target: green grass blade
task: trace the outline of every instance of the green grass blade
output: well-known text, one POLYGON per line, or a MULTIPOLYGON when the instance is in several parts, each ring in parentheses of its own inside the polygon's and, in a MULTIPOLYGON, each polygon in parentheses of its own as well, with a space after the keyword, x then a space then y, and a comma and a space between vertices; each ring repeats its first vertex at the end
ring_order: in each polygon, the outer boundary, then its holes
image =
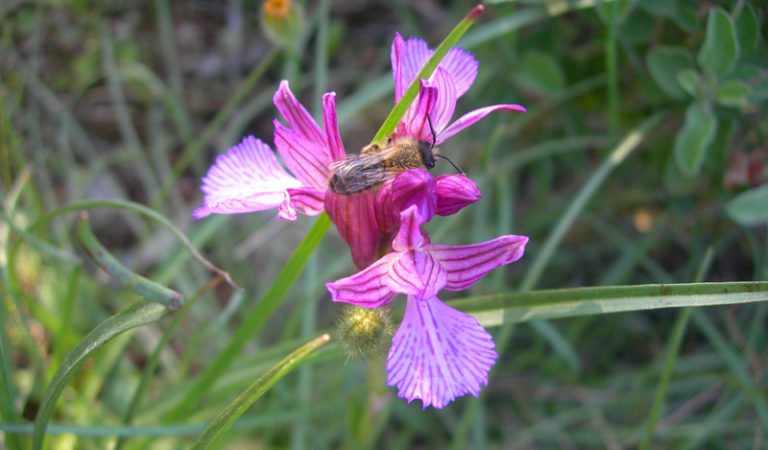
POLYGON ((168 309, 163 305, 147 300, 143 300, 132 305, 104 321, 95 328, 67 355, 48 386, 35 419, 33 438, 33 448, 38 449, 42 448, 46 427, 54 410, 55 404, 66 384, 93 353, 100 348, 108 341, 119 334, 136 327, 156 321, 168 314, 168 309))
POLYGON ((245 412, 251 404, 260 397, 273 385, 316 349, 328 342, 331 338, 327 333, 298 348, 279 363, 268 371, 245 390, 214 419, 194 444, 193 449, 202 449, 207 448, 224 432, 229 429, 233 422, 245 412))
POLYGON ((129 201, 113 199, 115 200, 93 200, 73 203, 56 209, 47 213, 33 223, 28 229, 34 229, 38 226, 47 223, 54 217, 70 212, 100 207, 105 207, 125 210, 145 216, 165 227, 183 244, 196 260, 210 270, 223 278, 228 284, 236 289, 241 290, 239 286, 233 282, 229 274, 210 263, 194 246, 184 233, 161 214, 150 208, 141 204, 129 201))
MULTIPOLYGON (((645 432, 643 440, 640 446, 641 449, 647 449, 651 448, 655 428, 665 401, 667 390, 674 366, 681 347, 682 340, 691 314, 691 307, 686 307, 681 310, 676 319, 667 347, 667 354, 652 406, 647 420, 645 432)), ((714 257, 714 250, 710 246, 707 251, 694 281, 700 282, 704 279, 714 257)))
POLYGON ((76 256, 62 249, 56 247, 33 235, 17 224, 0 208, 0 219, 7 224, 9 228, 20 234, 28 244, 41 252, 70 265, 77 266, 81 265, 80 259, 76 256))
MULTIPOLYGON (((184 304, 182 308, 175 314, 172 321, 165 329, 161 339, 156 346, 145 366, 139 383, 135 390, 130 402, 123 415, 122 421, 123 425, 130 425, 133 419, 139 405, 159 364, 161 354, 162 350, 166 347, 177 328, 186 317, 191 309, 204 294, 218 285, 222 278, 218 277, 213 279, 202 288, 184 304)), ((124 437, 119 437, 114 447, 117 450, 121 449, 125 443, 124 437)))
POLYGON ((138 294, 154 302, 162 304, 173 310, 179 308, 183 303, 183 296, 179 293, 135 273, 123 265, 112 255, 103 246, 96 238, 90 228, 87 212, 83 211, 77 227, 78 236, 87 252, 98 265, 120 282, 138 294))
POLYGON ((529 291, 535 287, 558 246, 576 218, 596 192, 614 168, 623 162, 628 155, 643 142, 649 133, 661 120, 661 115, 655 115, 643 122, 627 134, 592 175, 576 196, 560 219, 537 255, 521 283, 521 291, 529 291))
POLYGON ((227 345, 209 365, 187 392, 182 400, 165 416, 165 420, 175 420, 182 417, 214 383, 226 370, 245 347, 249 340, 258 333, 278 305, 291 288, 303 269, 314 250, 323 238, 331 223, 326 213, 320 215, 313 226, 299 245, 267 291, 262 297, 233 334, 227 345))
POLYGON ((768 432, 768 402, 765 396, 765 391, 758 388, 755 380, 749 371, 745 362, 736 349, 735 349, 723 338, 707 315, 702 311, 696 310, 692 312, 692 318, 698 329, 702 331, 710 343, 725 361, 730 369, 730 373, 735 376, 749 400, 753 403, 764 432, 768 432))
POLYGON ((658 384, 651 410, 649 414, 645 430, 645 435, 639 449, 649 449, 651 446, 656 424, 663 408, 666 395, 667 387, 671 378, 673 368, 678 355, 689 319, 691 311, 691 307, 686 307, 681 310, 676 319, 667 347, 667 353, 663 370, 660 378, 658 384))
POLYGON ((619 130, 619 87, 618 64, 618 41, 617 37, 618 21, 618 14, 619 2, 615 1, 607 6, 609 17, 608 31, 606 39, 606 70, 608 78, 608 121, 609 129, 611 134, 617 134, 619 130))
POLYGON ((449 302, 454 307, 474 316, 485 326, 492 326, 536 320, 621 312, 692 306, 708 306, 758 302, 768 300, 768 282, 724 282, 718 283, 657 284, 629 286, 575 288, 537 291, 524 293, 510 293, 466 298, 449 302))

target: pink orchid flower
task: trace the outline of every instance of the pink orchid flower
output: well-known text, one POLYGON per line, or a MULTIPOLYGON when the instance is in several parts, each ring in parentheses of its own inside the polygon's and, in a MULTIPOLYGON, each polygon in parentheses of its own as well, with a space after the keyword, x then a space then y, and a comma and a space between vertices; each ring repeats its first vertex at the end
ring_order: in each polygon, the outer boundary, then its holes
POLYGON ((400 228, 392 244, 393 251, 354 275, 326 284, 333 300, 370 308, 375 308, 387 305, 399 294, 408 295, 404 319, 394 337, 387 361, 388 380, 386 384, 398 387, 398 396, 408 400, 421 399, 424 408, 430 406, 441 408, 458 397, 467 394, 478 395, 483 385, 487 384, 489 372, 497 357, 492 338, 476 319, 445 304, 436 295, 443 288, 455 291, 466 289, 493 269, 521 259, 528 237, 507 235, 483 243, 461 246, 432 245, 420 226, 430 218, 423 205, 413 204, 402 212, 400 228))
MULTIPOLYGON (((458 47, 450 49, 428 80, 422 79, 418 96, 411 105, 398 125, 395 132, 395 136, 411 136, 423 141, 432 142, 433 135, 429 125, 430 118, 436 135, 436 145, 477 122, 493 111, 506 110, 526 112, 526 108, 516 104, 499 104, 476 109, 464 115, 449 125, 454 112, 457 100, 469 90, 477 75, 478 63, 472 54, 458 47)), ((422 39, 411 38, 406 41, 397 33, 392 45, 391 58, 395 88, 395 102, 399 101, 418 73, 434 52, 422 39)))
MULTIPOLYGON (((288 125, 276 120, 274 138, 278 154, 293 175, 288 174, 282 167, 275 154, 267 144, 251 136, 218 157, 203 179, 202 189, 205 194, 202 206, 193 212, 195 218, 205 217, 213 213, 226 214, 253 212, 279 207, 278 217, 289 220, 296 220, 298 213, 313 216, 326 210, 350 248, 355 263, 359 269, 366 266, 388 251, 396 223, 377 220, 377 216, 398 218, 401 202, 393 202, 393 198, 404 198, 411 187, 409 182, 396 183, 394 197, 391 186, 378 190, 386 195, 369 190, 355 195, 336 195, 328 189, 328 180, 332 175, 330 167, 332 162, 346 157, 336 121, 335 93, 326 93, 323 98, 323 128, 319 126, 291 91, 287 81, 282 81, 274 96, 274 103, 288 125)), ((440 178, 436 192, 442 206, 437 210, 441 215, 451 214, 480 198, 479 191, 474 183, 462 175, 447 175, 440 178)))

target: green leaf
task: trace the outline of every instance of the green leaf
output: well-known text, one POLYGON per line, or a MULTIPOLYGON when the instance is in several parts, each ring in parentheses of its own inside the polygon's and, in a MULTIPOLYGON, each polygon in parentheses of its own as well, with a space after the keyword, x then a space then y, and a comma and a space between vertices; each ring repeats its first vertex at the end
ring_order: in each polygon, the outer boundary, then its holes
POLYGON ((729 80, 717 88, 716 97, 718 103, 725 106, 738 106, 747 101, 747 97, 751 94, 751 89, 745 82, 738 80, 729 80))
POLYGON ((678 78, 679 73, 685 70, 691 70, 693 67, 693 61, 687 50, 682 47, 676 46, 657 46, 647 53, 646 61, 651 74, 657 83, 665 93, 673 97, 680 98, 685 96, 685 92, 678 78))
POLYGON ((714 7, 709 11, 705 41, 698 55, 698 62, 702 68, 715 74, 721 75, 727 73, 733 66, 739 54, 739 48, 736 34, 733 22, 729 15, 720 8, 714 7))
POLYGON ((678 133, 675 140, 674 150, 675 158, 677 164, 682 173, 688 177, 692 177, 698 174, 704 159, 707 150, 715 135, 717 128, 717 121, 711 111, 707 111, 699 103, 693 103, 687 108, 685 123, 683 127, 678 133))
POLYGON ((687 2, 677 1, 677 10, 675 14, 672 18, 680 27, 691 33, 697 32, 699 28, 699 20, 697 12, 698 5, 697 2, 687 2))
POLYGON ((533 50, 528 52, 524 55, 520 64, 515 72, 516 79, 527 88, 541 95, 549 95, 561 89, 565 84, 565 78, 561 68, 555 58, 544 52, 533 50))
POLYGON ((46 427, 54 410, 56 402, 67 383, 92 354, 112 338, 130 329, 156 321, 170 312, 164 305, 147 300, 143 300, 132 305, 115 315, 105 320, 84 337, 80 343, 68 354, 56 372, 47 388, 43 399, 35 419, 33 439, 33 448, 38 449, 42 448, 46 427))
POLYGON ((503 294, 473 297, 448 302, 451 306, 474 316, 485 326, 493 326, 544 319, 549 319, 620 312, 696 306, 724 305, 768 301, 768 282, 758 282, 689 283, 683 284, 660 284, 629 286, 574 288, 503 294))
POLYGON ((622 40, 627 43, 634 44, 648 41, 652 36, 654 28, 654 18, 644 11, 636 8, 618 30, 618 34, 622 40))
POLYGON ((224 432, 229 429, 233 422, 245 412, 249 406, 265 393, 272 386, 304 359, 315 350, 329 341, 331 336, 325 334, 307 343, 290 354, 260 377, 236 398, 214 418, 207 428, 194 444, 193 449, 202 449, 207 448, 224 432))
POLYGON ((759 24, 757 16, 753 8, 749 3, 745 3, 739 15, 735 20, 735 27, 737 32, 739 45, 742 51, 748 52, 755 49, 758 40, 759 28, 759 24))
POLYGON ((748 225, 764 224, 768 223, 768 185, 764 185, 742 193, 729 201, 726 207, 726 211, 733 220, 743 225, 748 225))
POLYGON ((680 86, 689 94, 693 96, 696 96, 700 82, 699 74, 695 70, 689 69, 678 72, 677 77, 680 86))

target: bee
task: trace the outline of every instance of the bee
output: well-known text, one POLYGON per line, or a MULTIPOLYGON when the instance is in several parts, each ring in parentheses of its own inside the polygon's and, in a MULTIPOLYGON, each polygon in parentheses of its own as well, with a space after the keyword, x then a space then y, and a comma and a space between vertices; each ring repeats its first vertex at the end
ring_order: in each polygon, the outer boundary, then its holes
POLYGON ((457 170, 462 173, 454 163, 444 156, 440 155, 435 147, 436 136, 430 118, 428 117, 431 132, 433 137, 432 142, 418 140, 409 136, 393 138, 391 136, 381 141, 366 146, 357 154, 349 155, 346 159, 333 162, 330 168, 333 174, 329 181, 329 189, 336 194, 345 195, 350 195, 374 188, 401 172, 414 168, 433 169, 437 157, 445 159, 457 170))

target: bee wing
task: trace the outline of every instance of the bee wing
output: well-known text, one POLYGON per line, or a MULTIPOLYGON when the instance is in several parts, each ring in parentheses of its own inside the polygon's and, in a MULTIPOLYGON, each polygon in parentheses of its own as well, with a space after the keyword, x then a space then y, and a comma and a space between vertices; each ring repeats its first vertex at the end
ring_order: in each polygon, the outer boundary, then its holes
POLYGON ((329 168, 332 173, 340 173, 338 172, 348 173, 359 170, 366 171, 375 170, 380 167, 380 163, 398 152, 396 147, 381 148, 374 152, 372 151, 361 153, 347 155, 346 159, 342 159, 331 162, 329 168))
POLYGON ((370 188, 379 184, 396 175, 399 171, 385 168, 381 163, 390 156, 397 150, 393 148, 385 148, 380 151, 348 155, 346 159, 335 161, 328 167, 334 175, 332 181, 334 188, 344 193, 356 193, 370 188))

